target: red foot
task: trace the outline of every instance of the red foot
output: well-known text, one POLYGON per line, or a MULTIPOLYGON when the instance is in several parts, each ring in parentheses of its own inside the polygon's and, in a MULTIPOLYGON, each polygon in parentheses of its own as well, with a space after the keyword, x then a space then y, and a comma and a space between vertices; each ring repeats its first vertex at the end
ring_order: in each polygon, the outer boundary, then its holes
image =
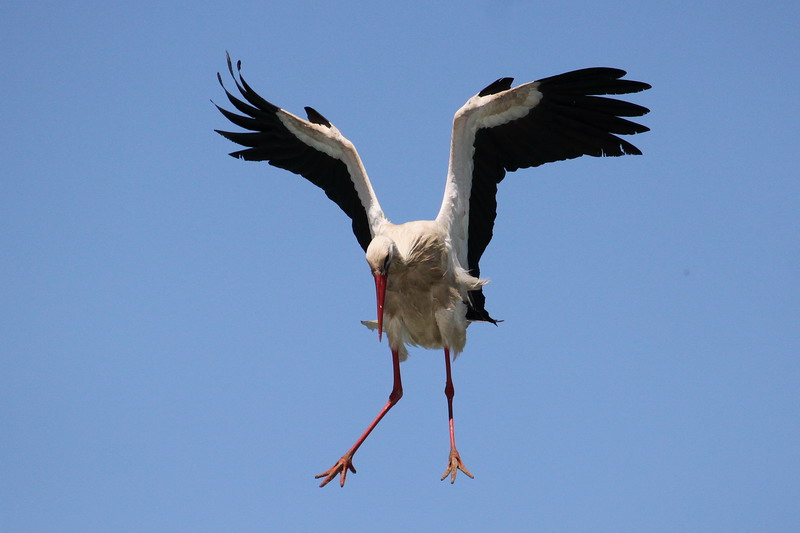
POLYGON ((456 478, 457 471, 460 470, 465 474, 471 478, 475 477, 468 471, 464 465, 456 448, 452 447, 450 453, 448 466, 445 472, 441 478, 443 481, 449 474, 451 478, 451 484, 453 484, 456 478))
POLYGON ((337 473, 341 475, 340 480, 340 487, 344 486, 348 469, 354 473, 357 473, 352 463, 352 455, 346 454, 340 458, 336 464, 328 470, 320 474, 315 476, 315 479, 325 478, 319 486, 323 487, 336 477, 337 473))

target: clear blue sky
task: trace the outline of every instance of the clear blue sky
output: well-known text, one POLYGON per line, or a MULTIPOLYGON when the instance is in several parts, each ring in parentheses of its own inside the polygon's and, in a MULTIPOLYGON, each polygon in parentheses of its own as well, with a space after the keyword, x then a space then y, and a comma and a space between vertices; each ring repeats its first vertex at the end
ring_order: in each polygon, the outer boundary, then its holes
POLYGON ((0 152, 0 532, 494 531, 705 532, 800 531, 800 169, 798 164, 799 10, 797 2, 610 2, 414 2, 397 4, 345 2, 3 2, 0 11, 2 85, 0 152), (496 237, 481 263, 489 309, 502 325, 472 325, 466 350, 454 365, 458 446, 475 479, 439 482, 448 454, 443 355, 415 349, 403 369, 405 396, 360 451, 346 487, 318 488, 313 476, 333 465, 375 414, 391 389, 390 351, 358 322, 374 317, 374 285, 346 217, 314 187, 290 173, 226 156, 234 147, 211 130, 229 126, 209 102, 225 100, 214 75, 225 67, 225 50, 243 61, 245 76, 265 97, 296 114, 313 105, 357 145, 386 213, 395 222, 434 217, 442 198, 452 115, 473 94, 502 75, 524 82, 581 67, 615 66, 655 88, 631 98, 653 110, 643 120, 653 131, 632 139, 645 156, 564 162, 510 174, 502 184, 496 237))

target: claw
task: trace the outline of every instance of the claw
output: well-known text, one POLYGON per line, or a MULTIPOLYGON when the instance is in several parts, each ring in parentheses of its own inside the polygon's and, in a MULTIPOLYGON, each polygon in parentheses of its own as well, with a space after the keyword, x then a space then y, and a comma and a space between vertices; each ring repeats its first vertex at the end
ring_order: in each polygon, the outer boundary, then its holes
POLYGON ((356 471, 353 465, 352 460, 352 455, 344 455, 339 459, 335 465, 328 470, 315 476, 315 479, 325 478, 319 486, 323 487, 336 477, 337 474, 340 474, 340 486, 343 487, 345 483, 348 470, 352 471, 355 475, 356 471))
POLYGON ((456 448, 451 448, 448 466, 440 480, 444 480, 449 474, 451 485, 455 482, 457 471, 460 470, 470 478, 475 478, 465 467, 456 448))

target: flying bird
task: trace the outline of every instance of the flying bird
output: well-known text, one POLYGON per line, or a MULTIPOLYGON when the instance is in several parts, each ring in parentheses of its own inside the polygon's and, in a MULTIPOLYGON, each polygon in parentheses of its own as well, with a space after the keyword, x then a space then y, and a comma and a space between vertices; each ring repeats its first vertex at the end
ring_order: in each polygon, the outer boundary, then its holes
POLYGON ((470 99, 454 115, 449 165, 441 208, 434 219, 393 224, 383 212, 356 149, 331 122, 313 108, 305 107, 307 119, 300 118, 270 103, 254 91, 241 76, 241 60, 234 67, 228 55, 228 68, 240 97, 228 92, 218 72, 218 79, 236 113, 216 106, 229 121, 247 132, 215 131, 244 148, 229 155, 249 161, 263 161, 304 177, 319 188, 351 219, 353 232, 366 257, 376 288, 377 320, 363 323, 377 331, 379 341, 385 331, 392 354, 393 386, 387 402, 351 448, 330 468, 317 476, 323 487, 338 476, 343 487, 349 470, 354 473, 353 456, 380 421, 403 395, 399 363, 407 358, 409 345, 444 351, 450 444, 449 458, 442 480, 449 476, 452 484, 459 470, 471 478, 456 447, 453 416, 454 389, 450 363, 465 347, 467 325, 476 321, 498 324, 486 309, 479 261, 492 237, 497 205, 497 187, 507 172, 587 155, 602 156, 641 155, 640 149, 616 135, 643 133, 650 129, 622 117, 640 117, 650 110, 637 104, 601 96, 634 93, 651 88, 647 83, 622 79, 626 72, 620 69, 600 67, 577 70, 512 87, 513 78, 499 78, 470 99))

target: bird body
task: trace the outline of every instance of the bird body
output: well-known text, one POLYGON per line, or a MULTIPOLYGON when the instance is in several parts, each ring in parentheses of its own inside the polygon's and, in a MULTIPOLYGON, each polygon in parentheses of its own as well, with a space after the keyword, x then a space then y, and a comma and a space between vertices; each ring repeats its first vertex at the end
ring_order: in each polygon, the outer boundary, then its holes
POLYGON ((635 146, 617 136, 645 132, 649 128, 623 118, 646 115, 648 108, 600 95, 633 93, 650 88, 646 83, 621 79, 626 71, 603 67, 582 69, 511 87, 513 78, 500 78, 472 97, 454 115, 450 155, 443 200, 436 219, 394 225, 383 212, 356 149, 332 123, 311 107, 306 107, 307 121, 264 100, 242 78, 240 61, 235 70, 229 57, 227 67, 244 101, 231 94, 217 75, 228 99, 241 115, 217 106, 222 115, 247 132, 215 131, 244 148, 229 155, 251 161, 263 161, 300 175, 322 189, 352 221, 352 228, 375 280, 378 320, 365 324, 387 334, 393 362, 393 386, 388 401, 354 445, 331 468, 319 475, 324 486, 338 475, 343 487, 348 471, 355 472, 351 459, 362 443, 403 394, 399 363, 407 358, 409 345, 444 350, 451 452, 444 475, 454 481, 459 470, 472 477, 456 450, 453 417, 454 390, 450 361, 464 349, 468 324, 477 321, 498 323, 486 310, 479 261, 492 237, 497 208, 496 191, 506 172, 586 155, 607 157, 641 153, 635 146))
POLYGON ((449 243, 447 232, 437 220, 407 222, 400 225, 386 224, 381 232, 371 243, 367 251, 367 261, 374 271, 383 265, 387 257, 391 257, 387 280, 383 313, 383 328, 387 335, 391 350, 398 350, 401 362, 407 358, 406 345, 419 346, 431 349, 441 349, 447 346, 455 357, 463 350, 466 340, 468 291, 478 289, 487 282, 471 276, 461 266, 449 243))

